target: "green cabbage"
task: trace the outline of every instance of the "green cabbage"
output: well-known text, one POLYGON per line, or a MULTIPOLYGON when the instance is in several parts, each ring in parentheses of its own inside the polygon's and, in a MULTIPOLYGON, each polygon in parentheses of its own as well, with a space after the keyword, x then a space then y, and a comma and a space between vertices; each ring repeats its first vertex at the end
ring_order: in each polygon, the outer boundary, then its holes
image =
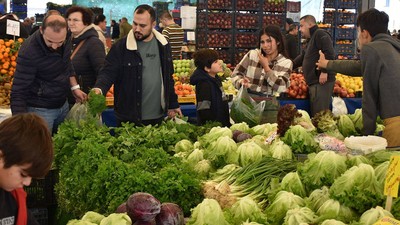
POLYGON ((360 109, 356 109, 354 113, 347 116, 351 119, 358 134, 362 134, 363 127, 362 110, 362 109, 358 108, 360 109))
POLYGON ((302 223, 309 224, 313 224, 317 222, 318 218, 312 210, 306 207, 302 207, 300 208, 296 208, 288 210, 284 219, 284 221, 283 225, 298 225, 302 223))
POLYGON ((239 165, 243 167, 257 161, 261 160, 263 156, 263 149, 253 142, 245 142, 240 145, 237 150, 239 154, 239 165))
POLYGON ((248 132, 250 129, 247 123, 246 122, 242 122, 240 123, 236 123, 232 125, 231 124, 230 130, 235 131, 233 130, 238 130, 244 132, 244 133, 248 133, 248 132))
POLYGON ((293 159, 293 154, 291 149, 289 145, 285 144, 282 140, 278 139, 275 139, 269 148, 269 153, 271 156, 271 157, 279 159, 286 159, 290 160, 293 159))
POLYGON ((348 156, 347 164, 349 168, 354 167, 352 166, 357 166, 362 163, 372 165, 372 163, 368 158, 363 155, 348 155, 347 158, 348 156))
POLYGON ((206 224, 213 225, 229 225, 225 218, 222 210, 220 206, 216 200, 206 198, 198 205, 193 209, 192 210, 192 214, 188 221, 187 220, 187 225, 208 225, 206 224))
POLYGON ((200 146, 203 148, 208 148, 209 145, 215 141, 220 137, 222 137, 226 136, 230 138, 232 138, 233 134, 231 130, 227 127, 220 127, 219 126, 211 128, 210 132, 198 138, 199 143, 200 141, 200 146))
POLYGON ((290 192, 284 191, 279 191, 275 197, 275 198, 271 204, 267 207, 266 212, 268 220, 271 224, 275 224, 280 225, 283 223, 285 216, 288 210, 305 206, 305 202, 301 197, 294 194, 290 192))
POLYGON ((203 150, 195 149, 188 155, 187 160, 190 164, 195 164, 204 159, 203 154, 203 150))
POLYGON ((366 211, 362 214, 360 218, 359 223, 363 225, 372 225, 382 218, 386 216, 393 218, 393 215, 388 211, 379 206, 374 207, 376 208, 372 208, 366 211))
POLYGON ((245 221, 259 222, 260 223, 264 224, 267 222, 267 218, 258 205, 251 197, 246 196, 242 198, 238 201, 232 205, 232 206, 228 211, 228 213, 232 219, 231 224, 238 224, 238 225, 245 221))
POLYGON ((100 224, 101 220, 105 218, 105 216, 96 212, 90 211, 89 211, 84 214, 84 215, 81 219, 81 220, 91 222, 96 224, 100 224))
POLYGON ((132 220, 131 219, 127 214, 123 213, 113 213, 111 214, 102 220, 101 221, 100 225, 130 225, 132 224, 132 220))
POLYGON ((67 225, 98 225, 98 224, 87 221, 79 220, 73 219, 75 220, 72 220, 68 221, 67 225))
POLYGON ((280 139, 288 145, 291 146, 293 153, 302 154, 307 153, 316 152, 320 149, 318 144, 314 139, 314 137, 312 133, 307 131, 307 130, 300 125, 294 125, 296 126, 291 126, 286 132, 284 136, 280 139))
POLYGON ((271 131, 277 131, 277 123, 264 123, 266 124, 257 125, 253 127, 250 129, 250 133, 257 135, 269 136, 267 135, 269 135, 271 131))
POLYGON ((346 224, 342 222, 334 219, 328 219, 330 220, 326 220, 321 223, 321 225, 344 225, 346 224))
POLYGON ((334 181, 338 177, 347 170, 346 157, 338 154, 332 151, 322 151, 317 154, 309 154, 307 159, 302 166, 299 167, 298 171, 306 190, 310 191, 319 188, 323 186, 330 186, 334 181))
POLYGON ((313 210, 316 211, 322 206, 324 202, 330 199, 328 187, 324 186, 320 189, 316 189, 313 191, 311 193, 308 198, 306 198, 307 207, 308 207, 313 210))
POLYGON ((383 203, 383 193, 375 175, 375 172, 372 166, 367 164, 360 164, 359 166, 355 166, 346 171, 346 172, 336 179, 330 188, 330 192, 331 198, 338 200, 340 203, 352 208, 358 213, 362 213, 373 206, 380 205, 383 203))
POLYGON ((329 199, 323 203, 316 213, 320 216, 319 220, 322 221, 328 219, 337 219, 339 220, 347 223, 352 221, 357 218, 357 215, 349 208, 345 206, 340 204, 337 200, 329 199))
POLYGON ((306 192, 304 188, 303 184, 297 172, 290 172, 284 176, 281 182, 281 189, 285 191, 291 192, 301 197, 306 197, 306 192))
POLYGON ((213 170, 211 163, 209 160, 204 159, 195 164, 193 170, 198 173, 200 176, 204 177, 208 177, 209 173, 213 170))
POLYGON ((388 166, 389 168, 390 161, 387 161, 382 163, 375 168, 375 174, 377 178, 377 180, 381 190, 383 191, 384 190, 384 186, 387 172, 388 166))
POLYGON ((238 148, 236 143, 231 137, 225 136, 221 136, 215 141, 210 144, 208 148, 205 149, 204 153, 204 157, 212 162, 212 164, 215 168, 219 168, 224 166, 227 164, 237 164, 238 162, 239 154, 237 150, 238 148))
POLYGON ((252 222, 246 221, 241 224, 242 225, 264 225, 256 222, 252 222))
POLYGON ((348 115, 344 114, 345 115, 340 115, 337 121, 337 125, 340 132, 344 137, 349 137, 353 135, 357 135, 357 131, 355 129, 353 122, 348 115))
POLYGON ((184 152, 190 152, 194 149, 193 145, 191 141, 186 139, 181 139, 183 140, 178 141, 175 145, 174 151, 175 153, 184 152))

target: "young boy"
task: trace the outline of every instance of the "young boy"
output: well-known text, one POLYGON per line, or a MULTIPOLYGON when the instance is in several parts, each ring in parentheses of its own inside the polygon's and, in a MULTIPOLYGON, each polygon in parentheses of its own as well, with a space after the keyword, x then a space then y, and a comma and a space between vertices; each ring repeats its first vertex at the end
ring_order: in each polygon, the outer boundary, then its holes
POLYGON ((218 55, 215 50, 207 49, 202 49, 194 54, 194 63, 197 68, 190 78, 190 83, 196 86, 197 115, 198 125, 202 125, 209 121, 213 121, 220 122, 224 126, 231 126, 230 121, 228 99, 223 90, 221 81, 217 75, 218 72, 222 72, 222 66, 218 59, 218 55))
POLYGON ((51 135, 47 127, 47 123, 39 116, 33 113, 23 113, 11 117, 0 123, 0 224, 15 225, 29 225, 38 224, 34 218, 28 213, 26 203, 26 193, 22 187, 30 185, 32 178, 44 177, 50 169, 53 159, 53 148, 51 135))

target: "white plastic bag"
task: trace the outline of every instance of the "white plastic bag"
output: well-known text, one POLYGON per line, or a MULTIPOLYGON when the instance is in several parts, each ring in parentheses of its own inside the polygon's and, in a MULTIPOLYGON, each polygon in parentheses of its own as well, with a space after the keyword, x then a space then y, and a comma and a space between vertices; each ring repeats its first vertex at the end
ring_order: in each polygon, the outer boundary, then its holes
POLYGON ((336 116, 348 114, 348 111, 346 105, 344 101, 341 97, 333 97, 332 106, 332 113, 336 116))

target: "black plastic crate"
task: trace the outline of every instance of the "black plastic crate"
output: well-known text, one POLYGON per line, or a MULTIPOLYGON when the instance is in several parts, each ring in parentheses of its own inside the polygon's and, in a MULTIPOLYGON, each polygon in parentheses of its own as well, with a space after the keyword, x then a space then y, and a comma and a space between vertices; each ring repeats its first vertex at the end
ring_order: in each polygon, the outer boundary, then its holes
POLYGON ((354 24, 356 21, 356 14, 352 12, 346 11, 340 11, 336 13, 337 23, 338 24, 354 24))
POLYGON ((338 8, 347 9, 357 9, 357 0, 339 0, 338 3, 338 8))
POLYGON ((345 39, 352 40, 356 39, 356 29, 352 27, 348 28, 335 28, 335 35, 336 39, 345 39))
POLYGON ((57 204, 55 192, 54 187, 58 180, 58 170, 50 170, 48 174, 44 178, 40 179, 33 179, 30 186, 25 187, 25 191, 27 192, 27 208, 37 208, 46 207, 50 205, 55 205, 57 204))
POLYGON ((49 220, 48 209, 46 208, 30 208, 28 209, 30 212, 40 225, 49 225, 49 220))
POLYGON ((335 51, 337 55, 354 55, 355 53, 355 45, 352 43, 348 44, 336 44, 335 47, 335 51))
POLYGON ((329 10, 328 11, 324 11, 323 14, 323 20, 325 24, 333 24, 335 17, 335 11, 329 10))
POLYGON ((327 8, 336 8, 336 4, 337 0, 325 0, 324 3, 324 7, 327 8))

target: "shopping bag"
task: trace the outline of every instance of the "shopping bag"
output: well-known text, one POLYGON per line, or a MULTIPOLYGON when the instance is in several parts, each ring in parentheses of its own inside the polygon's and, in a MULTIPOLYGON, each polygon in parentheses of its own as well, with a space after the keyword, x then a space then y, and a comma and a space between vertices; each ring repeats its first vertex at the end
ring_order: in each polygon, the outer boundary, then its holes
POLYGON ((344 101, 341 97, 333 97, 332 106, 332 113, 336 116, 348 114, 347 106, 346 105, 344 101))
POLYGON ((266 101, 261 101, 258 103, 253 99, 249 96, 247 89, 242 86, 239 90, 237 95, 232 103, 230 114, 232 120, 236 123, 245 122, 251 127, 260 124, 261 118, 265 107, 266 101))

